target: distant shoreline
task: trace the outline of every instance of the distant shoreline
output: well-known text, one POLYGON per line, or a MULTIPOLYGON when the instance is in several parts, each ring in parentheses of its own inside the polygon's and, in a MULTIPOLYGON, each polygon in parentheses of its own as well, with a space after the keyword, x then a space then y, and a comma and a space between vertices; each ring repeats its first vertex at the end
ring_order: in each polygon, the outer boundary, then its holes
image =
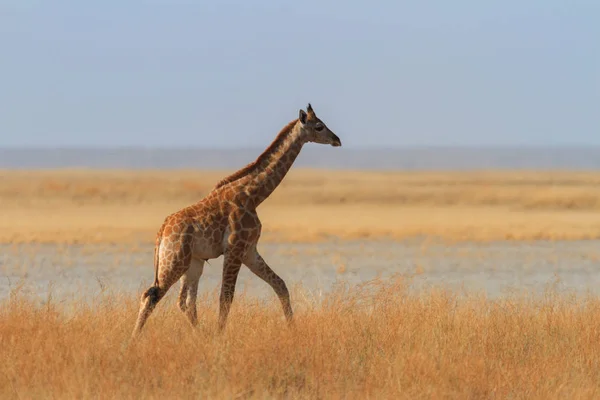
MULTIPOLYGON (((523 169, 546 170, 550 169, 573 170, 600 170, 600 146, 540 147, 442 147, 348 148, 334 149, 310 144, 302 152, 296 162, 296 167, 354 170, 456 170, 523 169)), ((183 149, 169 148, 118 147, 110 148, 23 148, 0 148, 0 169, 86 168, 99 169, 213 169, 222 170, 237 169, 252 161, 262 152, 263 148, 222 148, 218 149, 188 148, 183 149)))

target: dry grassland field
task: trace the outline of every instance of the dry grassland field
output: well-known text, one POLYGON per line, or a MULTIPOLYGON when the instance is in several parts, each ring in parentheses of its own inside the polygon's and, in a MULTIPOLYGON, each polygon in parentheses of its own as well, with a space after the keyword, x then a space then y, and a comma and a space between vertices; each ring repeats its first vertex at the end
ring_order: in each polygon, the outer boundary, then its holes
MULTIPOLYGON (((388 237, 398 239, 420 236, 431 236, 451 240, 483 241, 509 239, 587 239, 600 237, 600 173, 473 172, 469 173, 326 171, 300 169, 291 171, 276 191, 260 208, 260 216, 265 224, 265 241, 319 241, 333 236, 345 239, 388 237)), ((128 243, 151 242, 165 215, 198 200, 207 193, 218 180, 230 171, 67 171, 24 172, 0 171, 0 204, 5 216, 0 223, 0 239, 4 242, 74 243, 128 243)))
POLYGON ((263 225, 260 253, 289 286, 297 324, 288 328, 273 290, 246 269, 242 269, 227 329, 222 335, 216 333, 222 258, 210 261, 201 279, 198 302, 199 325, 194 331, 174 303, 180 286, 176 284, 151 316, 139 340, 130 342, 140 294, 153 282, 153 243, 156 232, 167 215, 202 198, 227 171, 76 170, 0 171, 0 399, 192 398, 261 399, 269 398, 338 399, 502 398, 519 399, 600 398, 600 172, 481 171, 477 172, 386 172, 309 170, 293 168, 275 193, 258 209, 263 225))

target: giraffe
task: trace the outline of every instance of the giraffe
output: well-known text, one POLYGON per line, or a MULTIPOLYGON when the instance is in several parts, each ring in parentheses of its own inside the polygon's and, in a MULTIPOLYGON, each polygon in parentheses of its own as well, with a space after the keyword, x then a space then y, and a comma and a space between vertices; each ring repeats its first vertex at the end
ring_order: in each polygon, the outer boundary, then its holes
POLYGON ((198 322, 196 304, 198 285, 206 261, 224 255, 219 306, 218 332, 224 330, 234 295, 237 278, 242 264, 246 266, 257 276, 271 286, 281 303, 286 320, 292 324, 293 313, 288 290, 285 283, 269 266, 257 249, 262 227, 256 209, 279 186, 299 154, 304 144, 310 142, 337 147, 341 146, 341 141, 316 114, 309 102, 306 111, 300 108, 298 117, 287 124, 266 149, 256 160, 218 182, 206 196, 197 202, 167 216, 157 233, 154 250, 154 260, 155 276, 153 285, 142 294, 137 318, 132 337, 138 336, 151 313, 173 284, 180 279, 181 284, 178 300, 178 306, 194 328, 198 322))

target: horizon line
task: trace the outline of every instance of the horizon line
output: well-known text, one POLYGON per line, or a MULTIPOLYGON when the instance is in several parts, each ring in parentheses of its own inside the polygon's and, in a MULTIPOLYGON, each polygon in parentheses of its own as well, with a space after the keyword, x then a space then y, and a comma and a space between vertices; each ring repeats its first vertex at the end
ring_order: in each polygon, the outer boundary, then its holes
MULTIPOLYGON (((522 149, 537 150, 552 149, 550 150, 571 149, 600 149, 600 144, 572 143, 568 144, 542 144, 538 145, 530 144, 475 144, 471 145, 465 144, 449 144, 431 145, 423 144, 401 145, 378 145, 346 146, 345 150, 383 150, 387 151, 394 150, 427 149, 470 149, 477 150, 482 149, 499 150, 503 149, 510 150, 517 150, 522 149)), ((195 146, 191 145, 185 146, 140 145, 139 145, 59 145, 55 146, 41 145, 0 146, 0 151, 9 150, 9 151, 22 150, 133 150, 192 150, 215 151, 233 151, 265 149, 260 146, 195 146)))

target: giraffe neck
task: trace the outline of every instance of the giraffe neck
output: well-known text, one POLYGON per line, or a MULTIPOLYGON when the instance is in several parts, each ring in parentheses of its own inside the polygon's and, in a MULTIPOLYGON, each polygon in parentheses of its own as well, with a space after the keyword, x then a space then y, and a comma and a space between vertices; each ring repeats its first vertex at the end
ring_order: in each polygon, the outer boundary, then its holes
POLYGON ((278 138, 277 145, 270 149, 266 157, 262 157, 261 161, 257 164, 255 170, 250 172, 247 183, 244 190, 255 207, 262 203, 265 199, 269 197, 282 181, 298 156, 305 142, 300 133, 300 126, 294 123, 289 130, 281 132, 282 137, 278 138))

